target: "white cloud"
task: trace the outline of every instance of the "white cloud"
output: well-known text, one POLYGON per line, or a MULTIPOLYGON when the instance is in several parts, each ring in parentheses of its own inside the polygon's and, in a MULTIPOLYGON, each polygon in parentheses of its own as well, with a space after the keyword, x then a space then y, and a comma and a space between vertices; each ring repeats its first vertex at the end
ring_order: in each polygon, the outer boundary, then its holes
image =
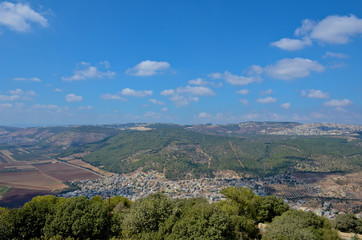
POLYGON ((329 93, 324 92, 320 90, 310 89, 312 90, 306 90, 308 91, 302 90, 301 95, 305 97, 312 98, 324 99, 328 99, 329 97, 329 93))
POLYGON ((268 90, 264 90, 260 91, 259 95, 268 95, 273 93, 273 90, 271 89, 266 89, 268 90))
POLYGON ((349 58, 349 56, 345 54, 341 53, 336 53, 327 51, 325 55, 324 54, 323 58, 331 57, 336 58, 340 58, 344 59, 345 58, 349 58))
POLYGON ((57 88, 53 90, 56 92, 63 92, 63 89, 57 88))
POLYGON ((327 17, 315 25, 310 33, 310 37, 319 40, 323 42, 334 44, 343 44, 349 42, 351 37, 358 34, 362 34, 362 20, 353 15, 345 16, 332 15, 327 17))
POLYGON ((170 68, 170 64, 167 62, 160 62, 148 60, 144 61, 143 61, 135 66, 136 67, 131 68, 126 71, 127 74, 137 76, 151 76, 162 73, 164 71, 170 68))
POLYGON ((305 47, 305 46, 309 46, 312 45, 312 41, 311 40, 307 38, 302 40, 298 39, 282 38, 281 40, 274 42, 271 43, 271 45, 282 49, 285 50, 294 51, 299 50, 305 47))
POLYGON ((115 76, 115 72, 110 71, 107 67, 105 71, 99 71, 97 67, 93 66, 86 62, 82 62, 79 64, 77 64, 77 68, 78 69, 74 70, 74 75, 73 75, 69 77, 62 77, 63 82, 64 81, 77 81, 92 78, 111 78, 115 76))
POLYGON ((166 96, 170 96, 175 94, 177 92, 173 89, 167 89, 169 90, 165 90, 161 91, 161 95, 166 96))
POLYGON ((323 104, 324 106, 337 107, 342 107, 350 105, 354 104, 353 103, 351 100, 347 99, 340 100, 334 99, 331 100, 324 103, 323 104))
POLYGON ((166 112, 169 110, 167 109, 169 108, 165 107, 161 109, 161 111, 166 112))
POLYGON ((126 99, 122 97, 118 94, 112 94, 106 93, 108 94, 104 94, 100 96, 103 100, 116 100, 127 101, 126 99))
POLYGON ((257 65, 253 65, 250 67, 249 68, 247 72, 249 76, 257 75, 261 75, 264 71, 264 70, 261 66, 257 65))
POLYGON ((208 82, 201 78, 196 78, 198 79, 195 79, 188 81, 189 84, 194 85, 207 85, 208 83, 208 82))
POLYGON ((271 43, 272 46, 275 46, 285 50, 298 50, 312 44, 311 39, 316 40, 323 43, 336 44, 344 44, 349 42, 353 36, 357 35, 362 34, 362 20, 353 15, 345 16, 331 15, 322 20, 318 22, 308 19, 304 20, 301 27, 297 28, 295 31, 295 36, 302 37, 302 40, 296 39, 284 38, 278 41, 271 43))
POLYGON ((247 99, 240 99, 239 101, 244 105, 246 106, 250 104, 249 103, 247 99))
POLYGON ((182 107, 187 106, 192 102, 198 102, 199 100, 199 98, 198 97, 190 96, 185 96, 177 94, 170 97, 170 100, 174 102, 177 107, 182 107))
POLYGON ((32 96, 33 97, 37 95, 33 90, 28 91, 24 91, 21 89, 14 89, 16 90, 11 90, 9 91, 10 95, 0 95, 0 101, 13 101, 22 99, 23 100, 32 100, 32 96))
POLYGON ((13 107, 13 105, 9 103, 0 103, 0 110, 11 108, 13 107))
POLYGON ((256 102, 264 104, 265 103, 273 103, 277 101, 277 99, 272 97, 268 97, 264 98, 260 98, 256 100, 256 102))
POLYGON ((291 104, 288 102, 286 103, 284 103, 280 105, 282 108, 286 109, 290 109, 291 108, 291 104))
POLYGON ((198 116, 200 118, 210 118, 211 116, 211 114, 205 112, 201 112, 198 116))
POLYGON ((187 87, 181 87, 176 89, 176 92, 179 93, 185 93, 193 95, 202 96, 211 96, 216 94, 210 89, 211 88, 200 86, 193 87, 189 86, 185 86, 187 87))
POLYGON ((17 100, 21 97, 17 95, 10 95, 12 96, 6 95, 0 95, 0 101, 12 101, 17 100))
POLYGON ((129 88, 126 88, 122 90, 121 89, 120 94, 124 96, 140 97, 144 97, 149 96, 153 94, 154 93, 150 90, 137 91, 129 88))
POLYGON ((323 72, 325 68, 319 63, 315 61, 309 59, 299 58, 290 59, 286 58, 281 60, 280 60, 274 65, 270 65, 265 68, 266 74, 272 78, 284 80, 288 81, 292 80, 296 78, 301 78, 309 76, 312 71, 323 72))
POLYGON ((256 75, 257 76, 250 76, 248 77, 235 75, 227 71, 223 72, 225 73, 213 73, 209 75, 211 78, 216 79, 222 79, 232 85, 237 85, 241 86, 246 85, 250 83, 256 82, 260 82, 261 80, 260 76, 256 75))
POLYGON ((164 105, 165 103, 161 101, 154 99, 150 99, 149 101, 154 104, 157 105, 164 105))
POLYGON ((186 106, 190 104, 192 102, 198 102, 199 98, 195 96, 212 96, 216 94, 210 89, 211 88, 200 86, 193 87, 191 86, 187 86, 185 87, 180 87, 176 89, 170 89, 161 91, 161 95, 166 96, 178 106, 186 106))
POLYGON ((209 85, 215 87, 221 87, 222 85, 222 84, 220 81, 219 83, 211 82, 205 80, 201 78, 195 78, 197 79, 193 79, 189 81, 188 80, 188 84, 193 85, 197 85, 204 86, 209 85))
POLYGON ((69 94, 65 96, 65 100, 68 102, 78 102, 83 101, 83 97, 82 96, 78 96, 72 93, 73 94, 69 94))
POLYGON ((50 104, 45 105, 41 104, 36 104, 31 106, 33 107, 31 108, 41 109, 56 110, 58 110, 60 107, 56 105, 50 104))
POLYGON ((78 109, 81 110, 89 110, 93 109, 93 107, 89 105, 87 106, 79 106, 78 109))
POLYGON ((0 24, 5 26, 14 31, 21 32, 27 32, 31 30, 31 23, 37 23, 43 27, 47 27, 48 25, 47 19, 29 7, 29 5, 20 3, 2 2, 0 5, 0 24))
POLYGON ((30 78, 23 78, 19 77, 21 78, 13 78, 14 81, 26 81, 37 82, 41 82, 41 80, 40 79, 36 77, 30 78))
POLYGON ((251 91, 247 89, 241 89, 236 92, 236 93, 241 95, 245 95, 249 93, 251 91))

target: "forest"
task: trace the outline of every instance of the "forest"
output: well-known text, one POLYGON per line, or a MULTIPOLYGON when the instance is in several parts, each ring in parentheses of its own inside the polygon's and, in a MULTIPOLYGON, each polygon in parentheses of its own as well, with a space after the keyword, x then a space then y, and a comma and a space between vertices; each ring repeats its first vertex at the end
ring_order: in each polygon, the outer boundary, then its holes
POLYGON ((37 196, 20 208, 14 209, 0 208, 0 239, 52 239, 56 240, 67 239, 147 239, 160 240, 183 239, 209 239, 213 240, 230 239, 261 239, 265 240, 280 239, 325 239, 330 240, 339 239, 336 229, 357 233, 362 231, 362 221, 351 214, 342 215, 331 223, 328 219, 318 216, 313 213, 289 209, 288 205, 280 198, 273 196, 262 197, 255 195, 251 189, 236 187, 229 187, 221 191, 226 199, 216 203, 210 203, 201 198, 173 200, 160 193, 153 194, 133 202, 121 196, 117 196, 103 200, 99 195, 90 199, 83 197, 70 198, 66 199, 53 196, 37 196), (261 228, 257 226, 267 226, 261 228))

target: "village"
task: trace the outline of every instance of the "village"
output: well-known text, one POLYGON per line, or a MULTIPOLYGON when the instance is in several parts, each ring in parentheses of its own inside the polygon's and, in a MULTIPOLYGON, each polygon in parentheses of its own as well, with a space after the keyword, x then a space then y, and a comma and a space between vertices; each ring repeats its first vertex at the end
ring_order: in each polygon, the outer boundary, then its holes
MULTIPOLYGON (((138 199, 143 198, 150 194, 161 192, 173 199, 187 199, 201 197, 205 198, 210 202, 216 202, 226 199, 219 191, 229 186, 236 187, 250 187, 256 195, 263 196, 271 195, 266 186, 273 184, 285 184, 297 186, 304 186, 303 182, 288 174, 278 175, 265 178, 205 178, 173 181, 165 179, 163 174, 153 171, 147 173, 137 172, 130 174, 115 174, 111 176, 95 180, 86 180, 70 181, 69 185, 78 190, 61 193, 57 196, 67 198, 71 197, 84 196, 91 198, 98 195, 105 199, 115 196, 122 196, 134 201, 138 199)), ((331 203, 324 202, 319 208, 305 207, 309 205, 303 200, 294 197, 290 194, 279 194, 292 208, 310 212, 314 212, 318 215, 333 219, 338 214, 343 214, 344 212, 334 209, 331 203), (290 199, 287 199, 289 195, 290 199)))

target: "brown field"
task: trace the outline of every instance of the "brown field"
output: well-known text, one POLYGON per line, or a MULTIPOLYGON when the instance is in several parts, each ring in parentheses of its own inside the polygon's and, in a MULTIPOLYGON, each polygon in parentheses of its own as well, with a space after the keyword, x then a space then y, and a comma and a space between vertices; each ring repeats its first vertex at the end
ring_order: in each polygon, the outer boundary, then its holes
POLYGON ((111 176, 112 174, 112 173, 104 171, 83 161, 79 159, 75 159, 77 160, 73 160, 67 161, 70 163, 74 165, 75 165, 85 168, 90 169, 102 175, 107 176, 111 176))
POLYGON ((25 203, 29 201, 34 197, 38 195, 46 195, 51 193, 51 191, 49 190, 38 190, 30 189, 16 188, 12 188, 0 202, 0 206, 5 207, 11 208, 18 207, 22 206, 25 203))
POLYGON ((57 189, 63 189, 67 186, 57 179, 53 177, 46 175, 40 171, 32 171, 30 172, 18 172, 0 173, 0 185, 8 186, 16 188, 22 188, 40 190, 46 190, 51 191, 57 189))
POLYGON ((10 151, 6 150, 0 150, 0 154, 1 154, 3 159, 10 163, 13 162, 17 161, 11 156, 13 155, 10 151))
POLYGON ((34 166, 44 173, 50 176, 58 179, 62 181, 78 180, 85 179, 96 179, 100 177, 94 173, 72 165, 64 163, 57 162, 55 163, 50 163, 35 165, 34 166))

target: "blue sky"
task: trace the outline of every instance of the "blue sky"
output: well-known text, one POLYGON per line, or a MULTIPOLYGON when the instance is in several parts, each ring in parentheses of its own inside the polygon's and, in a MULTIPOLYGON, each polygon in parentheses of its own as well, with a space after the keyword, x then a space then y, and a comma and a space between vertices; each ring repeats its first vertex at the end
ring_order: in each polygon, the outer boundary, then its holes
POLYGON ((133 122, 167 122, 188 124, 201 123, 234 123, 246 121, 276 121, 362 123, 362 2, 358 1, 148 1, 85 1, 34 0, 30 1, 0 1, 0 125, 26 126, 47 125, 120 123, 133 122))

